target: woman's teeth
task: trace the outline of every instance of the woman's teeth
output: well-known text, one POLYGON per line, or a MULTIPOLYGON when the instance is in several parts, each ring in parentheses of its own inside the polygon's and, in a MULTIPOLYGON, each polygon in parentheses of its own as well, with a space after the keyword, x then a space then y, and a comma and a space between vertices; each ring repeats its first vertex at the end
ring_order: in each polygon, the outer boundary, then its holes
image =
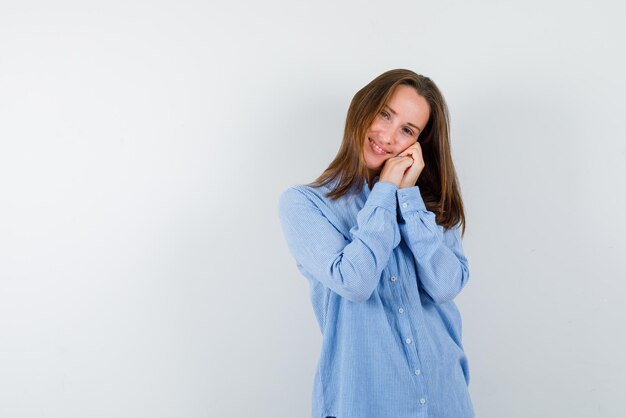
POLYGON ((387 152, 380 148, 374 141, 370 140, 373 145, 373 147, 379 152, 377 153, 383 154, 387 154, 387 152))

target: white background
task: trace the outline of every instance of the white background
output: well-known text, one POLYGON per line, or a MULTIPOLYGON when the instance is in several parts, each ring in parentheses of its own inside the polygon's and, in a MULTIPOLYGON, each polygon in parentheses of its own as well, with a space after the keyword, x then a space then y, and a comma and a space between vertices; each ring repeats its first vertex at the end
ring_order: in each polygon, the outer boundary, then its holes
POLYGON ((354 93, 380 73, 393 68, 408 68, 432 78, 443 91, 451 112, 453 154, 468 215, 464 247, 470 263, 471 280, 456 300, 463 318, 463 340, 470 363, 470 390, 478 417, 626 417, 625 269, 626 239, 626 156, 624 3, 620 1, 488 1, 200 2, 178 1, 34 2, 0 1, 0 417, 305 417, 310 415, 311 387, 321 339, 308 297, 308 286, 287 250, 277 218, 277 196, 287 186, 311 181, 324 170, 339 148, 347 107, 354 93))

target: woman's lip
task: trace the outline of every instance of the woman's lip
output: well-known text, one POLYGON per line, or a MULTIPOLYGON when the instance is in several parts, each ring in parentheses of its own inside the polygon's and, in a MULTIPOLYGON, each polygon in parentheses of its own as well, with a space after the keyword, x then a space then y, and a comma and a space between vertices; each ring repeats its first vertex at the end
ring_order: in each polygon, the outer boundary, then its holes
POLYGON ((389 153, 387 152, 383 149, 383 153, 381 153, 375 148, 374 144, 379 147, 380 147, 377 143, 370 138, 368 138, 371 144, 371 147, 374 152, 378 155, 385 155, 389 153))

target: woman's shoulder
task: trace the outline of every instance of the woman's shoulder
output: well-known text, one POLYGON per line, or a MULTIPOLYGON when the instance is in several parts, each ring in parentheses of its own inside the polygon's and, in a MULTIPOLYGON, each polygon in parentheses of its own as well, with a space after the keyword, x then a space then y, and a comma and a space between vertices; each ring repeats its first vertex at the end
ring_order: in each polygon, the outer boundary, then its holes
POLYGON ((322 186, 314 187, 308 184, 296 184, 287 187, 281 191, 279 201, 283 203, 291 203, 304 202, 308 201, 313 202, 326 199, 325 194, 331 189, 327 186, 322 186))
POLYGON ((337 181, 332 179, 320 184, 314 182, 306 183, 301 183, 292 185, 283 190, 282 194, 291 194, 298 193, 302 194, 306 196, 317 197, 326 199, 326 194, 332 191, 337 182, 337 181))
POLYGON ((316 208, 323 212, 332 211, 341 211, 344 205, 349 205, 350 196, 343 196, 338 199, 331 199, 328 195, 333 189, 333 183, 329 183, 323 185, 301 184, 297 184, 289 186, 280 193, 279 204, 283 209, 289 209, 294 207, 311 206, 316 208))

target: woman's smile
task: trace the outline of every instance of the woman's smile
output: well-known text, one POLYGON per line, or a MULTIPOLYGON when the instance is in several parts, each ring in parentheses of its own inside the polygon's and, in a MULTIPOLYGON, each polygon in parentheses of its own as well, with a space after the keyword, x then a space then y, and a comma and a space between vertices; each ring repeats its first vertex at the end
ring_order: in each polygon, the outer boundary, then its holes
POLYGON ((383 149, 374 141, 370 138, 368 138, 370 143, 370 146, 374 153, 378 155, 385 155, 390 153, 388 152, 383 149))

